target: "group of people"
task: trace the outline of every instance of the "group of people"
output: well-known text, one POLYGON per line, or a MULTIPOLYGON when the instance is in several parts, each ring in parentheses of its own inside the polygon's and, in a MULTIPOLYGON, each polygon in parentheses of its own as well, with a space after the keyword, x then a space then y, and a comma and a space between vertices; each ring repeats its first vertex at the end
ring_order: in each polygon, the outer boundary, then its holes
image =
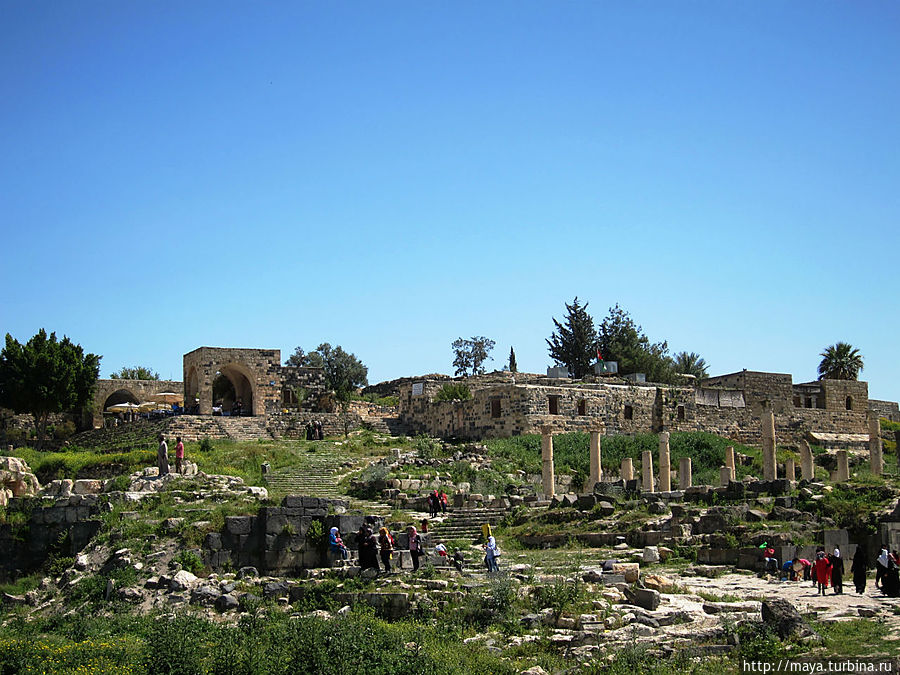
POLYGON ((324 440, 324 435, 322 423, 316 420, 317 421, 308 421, 305 427, 306 435, 306 440, 324 440))
MULTIPOLYGON (((781 569, 781 580, 797 581, 801 579, 812 583, 820 595, 824 595, 830 584, 835 594, 843 594, 844 559, 838 546, 829 555, 823 545, 816 548, 814 561, 796 557, 785 562, 781 569)), ((875 565, 876 573, 875 586, 890 597, 900 597, 900 555, 897 551, 889 552, 888 547, 883 547, 875 565)), ((871 567, 865 546, 858 546, 850 567, 856 592, 860 594, 865 592, 868 572, 871 567)), ((773 569, 772 562, 777 567, 774 548, 766 547, 764 558, 767 572, 773 569)))
POLYGON ((441 513, 446 513, 448 505, 448 498, 446 494, 443 490, 435 490, 427 496, 427 500, 430 516, 432 518, 441 513))
MULTIPOLYGON (((161 433, 158 438, 159 441, 157 459, 158 465, 158 475, 161 477, 170 473, 170 467, 168 455, 168 447, 164 436, 161 433)), ((183 473, 184 463, 184 447, 181 436, 176 437, 175 456, 175 471, 179 474, 183 473)))
MULTIPOLYGON (((377 538, 371 526, 364 525, 359 528, 355 538, 358 551, 358 560, 361 570, 374 569, 380 572, 379 557, 386 573, 392 572, 392 552, 398 549, 395 539, 386 527, 381 527, 377 538)), ((414 572, 419 569, 421 559, 426 553, 422 537, 415 526, 408 526, 407 531, 407 550, 409 551, 414 572)), ((348 560, 351 553, 341 537, 338 527, 331 527, 329 535, 329 548, 334 560, 348 560)), ((449 559, 458 572, 463 572, 466 557, 458 547, 451 557, 444 544, 438 544, 434 550, 436 554, 449 559)), ((486 562, 489 558, 493 563, 488 565, 489 571, 500 571, 495 561, 500 554, 494 538, 490 537, 489 542, 486 546, 486 562)))

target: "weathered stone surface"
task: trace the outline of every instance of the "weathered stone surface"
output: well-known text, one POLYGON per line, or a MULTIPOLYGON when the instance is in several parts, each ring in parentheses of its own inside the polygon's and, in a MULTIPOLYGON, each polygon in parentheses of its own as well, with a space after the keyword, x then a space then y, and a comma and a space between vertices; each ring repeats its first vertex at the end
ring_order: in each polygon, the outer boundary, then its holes
POLYGON ((792 636, 801 633, 805 625, 797 609, 786 599, 778 598, 776 599, 768 599, 762 602, 761 611, 762 620, 772 628, 781 639, 787 639, 792 636))
POLYGON ((660 601, 660 593, 652 589, 636 588, 632 589, 628 588, 625 593, 626 597, 630 603, 649 611, 654 611, 658 608, 660 601))
POLYGON ((224 612, 236 609, 240 606, 238 600, 234 595, 228 594, 224 594, 215 599, 215 608, 220 612, 224 612))
POLYGON ((190 589, 197 583, 198 579, 194 574, 185 570, 180 570, 173 576, 169 582, 169 587, 172 592, 182 592, 190 589))

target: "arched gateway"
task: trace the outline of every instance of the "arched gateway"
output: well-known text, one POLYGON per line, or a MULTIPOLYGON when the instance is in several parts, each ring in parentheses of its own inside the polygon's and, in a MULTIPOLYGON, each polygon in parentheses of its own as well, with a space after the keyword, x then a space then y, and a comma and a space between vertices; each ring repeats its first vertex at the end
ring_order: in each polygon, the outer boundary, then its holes
POLYGON ((240 400, 242 415, 265 416, 268 411, 276 411, 281 404, 282 378, 280 360, 280 350, 242 349, 202 347, 184 355, 183 359, 186 406, 196 405, 196 412, 202 415, 212 415, 214 406, 222 406, 223 410, 230 412, 236 401, 240 400))

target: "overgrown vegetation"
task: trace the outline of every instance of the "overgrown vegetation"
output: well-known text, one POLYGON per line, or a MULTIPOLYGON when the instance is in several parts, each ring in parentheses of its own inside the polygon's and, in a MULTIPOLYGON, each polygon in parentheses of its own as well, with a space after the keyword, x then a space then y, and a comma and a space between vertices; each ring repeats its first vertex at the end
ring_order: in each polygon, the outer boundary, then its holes
POLYGON ((437 401, 469 400, 472 396, 470 389, 465 383, 459 382, 445 383, 435 396, 433 400, 437 401))

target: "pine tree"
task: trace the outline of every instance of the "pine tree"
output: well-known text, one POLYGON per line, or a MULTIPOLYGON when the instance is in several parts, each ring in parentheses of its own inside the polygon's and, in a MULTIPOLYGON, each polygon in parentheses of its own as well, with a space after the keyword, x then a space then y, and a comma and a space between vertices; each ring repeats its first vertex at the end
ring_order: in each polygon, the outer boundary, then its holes
POLYGON ((508 367, 509 371, 514 373, 517 372, 517 365, 515 353, 512 346, 510 350, 509 362, 508 367))
POLYGON ((556 328, 550 339, 546 340, 549 347, 549 355, 557 364, 566 366, 573 377, 577 379, 582 377, 591 371, 592 364, 595 359, 598 345, 598 337, 594 325, 593 319, 587 312, 588 303, 580 305, 576 296, 572 304, 566 304, 567 315, 564 323, 560 323, 554 317, 553 321, 556 328))

